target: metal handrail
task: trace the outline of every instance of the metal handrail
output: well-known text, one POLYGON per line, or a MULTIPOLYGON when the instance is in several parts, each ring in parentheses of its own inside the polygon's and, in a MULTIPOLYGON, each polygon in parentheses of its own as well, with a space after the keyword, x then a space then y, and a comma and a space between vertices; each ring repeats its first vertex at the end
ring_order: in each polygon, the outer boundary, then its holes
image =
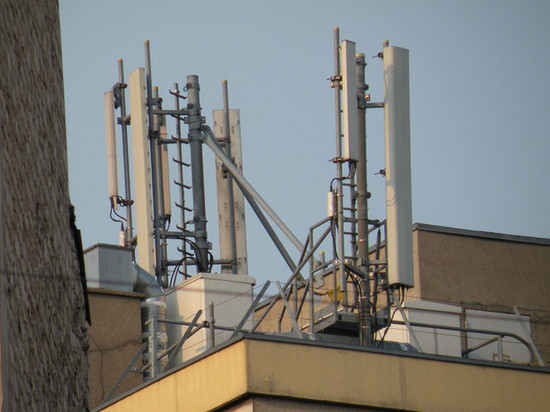
MULTIPOLYGON (((534 362, 534 354, 533 350, 528 342, 524 339, 516 334, 510 332, 496 331, 488 331, 488 330, 449 326, 441 325, 437 325, 424 323, 414 322, 409 322, 412 327, 423 327, 425 328, 446 330, 463 332, 472 333, 477 333, 481 334, 498 336, 502 337, 507 336, 512 338, 518 341, 527 347, 529 351, 531 358, 531 362, 534 362)), ((462 357, 470 353, 474 350, 479 349, 479 347, 471 350, 462 351, 462 357)), ((406 325, 405 321, 401 321, 393 320, 392 324, 406 325)))

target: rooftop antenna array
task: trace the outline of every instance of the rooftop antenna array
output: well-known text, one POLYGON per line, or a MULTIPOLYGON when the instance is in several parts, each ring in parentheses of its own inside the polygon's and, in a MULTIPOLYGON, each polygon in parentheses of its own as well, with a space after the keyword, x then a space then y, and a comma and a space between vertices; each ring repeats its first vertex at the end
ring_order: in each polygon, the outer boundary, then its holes
MULTIPOLYGON (((357 52, 355 43, 348 40, 340 41, 338 28, 334 32, 334 73, 330 78, 335 97, 336 155, 332 160, 336 167, 336 177, 331 182, 328 198, 328 217, 310 227, 309 234, 293 274, 280 290, 279 299, 286 303, 279 316, 279 330, 285 315, 293 320, 292 330, 298 334, 306 331, 312 333, 346 334, 355 327, 361 346, 376 345, 376 334, 389 326, 391 321, 390 306, 400 307, 405 290, 413 286, 410 157, 408 50, 391 46, 385 41, 383 51, 377 55, 384 59, 384 102, 370 102, 370 95, 364 94, 368 88, 365 82, 365 55, 357 52), (385 116, 385 153, 386 167, 383 172, 386 182, 386 220, 369 220, 368 205, 366 138, 365 110, 383 108, 385 116), (313 257, 325 238, 332 238, 333 257, 327 261, 323 252, 318 260, 313 257), (298 273, 309 263, 309 278, 305 279, 298 273), (376 243, 370 248, 369 236, 376 233, 376 243), (333 282, 328 286, 318 286, 318 279, 333 282), (309 298, 309 315, 303 316, 302 312, 309 298), (327 227, 320 236, 316 234, 323 227, 327 227), (352 248, 346 248, 348 240, 352 248), (345 164, 348 170, 344 175, 345 164), (293 298, 294 306, 289 303, 293 298)), ((256 330, 275 304, 274 299, 256 322, 256 330)))
MULTIPOLYGON (((175 109, 165 109, 157 88, 153 88, 149 42, 145 41, 145 68, 139 68, 131 72, 126 86, 120 71, 118 83, 105 94, 109 181, 111 213, 116 215, 122 227, 121 245, 137 249, 137 262, 147 272, 155 275, 160 285, 166 288, 175 283, 178 275, 190 277, 190 266, 195 266, 195 272, 210 272, 215 264, 222 264, 222 273, 247 273, 247 260, 244 209, 244 197, 248 202, 291 269, 296 267, 265 214, 273 221, 299 250, 303 245, 243 176, 240 148, 240 122, 238 110, 229 109, 227 82, 222 82, 224 110, 214 112, 215 132, 206 124, 201 112, 199 78, 195 75, 188 76, 183 95, 176 83, 170 93, 174 98, 175 109), (218 170, 218 190, 220 223, 221 257, 215 260, 210 251, 212 247, 208 238, 202 149, 205 142, 215 153, 218 170), (126 199, 119 197, 117 189, 116 146, 113 109, 121 107, 118 123, 122 126, 123 152, 125 167, 126 199), (170 204, 168 145, 176 145, 176 155, 173 159, 177 167, 178 178, 175 182, 179 192, 175 205, 179 210, 180 218, 175 230, 169 230, 172 218, 170 204), (127 125, 131 125, 135 200, 130 200, 130 175, 128 163, 127 125), (177 259, 168 259, 168 240, 179 240, 178 252, 182 255, 177 259), (125 115, 124 90, 129 87, 131 114, 125 115), (168 135, 167 117, 176 121, 176 135, 168 135), (126 207, 126 219, 115 211, 119 205, 126 207), (192 208, 186 202, 186 191, 192 191, 192 208), (189 161, 184 161, 183 146, 189 146, 189 161), (188 126, 187 138, 182 136, 182 122, 188 126), (132 207, 136 208, 135 228, 132 227, 132 207), (189 184, 185 177, 189 168, 191 176, 189 184), (188 101, 182 108, 182 100, 188 101), (192 213, 191 220, 185 217, 192 213), (136 228, 137 235, 132 236, 136 228)), ((122 70, 121 59, 118 70, 122 70)))
MULTIPOLYGON (((214 264, 220 264, 223 273, 247 274, 246 242, 244 216, 244 198, 248 202, 293 274, 283 286, 277 283, 280 299, 285 303, 281 316, 286 312, 294 319, 293 330, 315 332, 327 330, 339 323, 345 316, 355 316, 361 345, 373 346, 376 333, 390 324, 389 306, 402 301, 405 289, 413 286, 412 256, 408 50, 391 46, 386 42, 380 55, 384 60, 384 102, 372 103, 366 93, 364 53, 356 54, 356 44, 348 39, 341 42, 337 27, 334 31, 334 74, 330 77, 335 99, 336 156, 332 160, 336 167, 336 177, 331 182, 328 200, 328 217, 310 227, 305 244, 298 239, 243 176, 240 149, 240 123, 238 110, 229 109, 227 82, 222 82, 223 110, 214 111, 214 132, 201 114, 199 77, 189 74, 183 92, 176 83, 170 93, 174 98, 174 109, 165 109, 157 88, 153 87, 149 43, 145 42, 145 67, 134 70, 129 77, 131 116, 126 116, 122 61, 119 59, 119 82, 105 94, 110 207, 122 227, 121 245, 138 249, 137 263, 154 276, 164 289, 174 284, 178 275, 190 276, 189 266, 194 266, 196 272, 210 272, 214 264), (385 115, 385 167, 387 219, 381 221, 369 219, 366 167, 366 109, 383 108, 385 115), (220 259, 214 259, 208 239, 202 145, 207 145, 216 155, 220 235, 220 259), (179 210, 180 218, 175 230, 169 230, 171 219, 168 156, 168 145, 175 145, 178 195, 175 204, 179 210), (124 163, 125 199, 118 196, 114 115, 114 108, 120 108, 124 163), (328 276, 333 280, 327 294, 331 302, 316 313, 317 280, 328 276), (135 200, 131 200, 127 125, 132 130, 135 200), (269 218, 301 253, 296 263, 272 227, 269 218), (333 258, 328 261, 318 249, 326 239, 332 239, 333 258), (309 324, 299 326, 296 321, 309 297, 309 324), (168 259, 168 240, 178 240, 179 259, 168 259), (167 118, 175 120, 176 135, 168 135, 167 118), (133 235, 132 205, 136 207, 137 236, 133 235), (126 219, 116 212, 118 205, 126 207, 126 219), (189 162, 184 161, 182 149, 189 146, 189 162), (192 191, 192 208, 186 204, 186 193, 192 191), (187 139, 182 136, 181 123, 188 125, 187 139), (369 237, 376 233, 376 244, 370 248, 369 237), (301 273, 309 263, 309 278, 301 273), (290 295, 294 297, 294 309, 289 304, 290 295), (191 184, 185 183, 190 168, 191 184), (325 230, 320 236, 315 235, 323 225, 325 230), (350 241, 351 249, 346 252, 346 239, 350 241), (385 295, 385 302, 379 302, 379 295, 385 295), (344 165, 349 167, 344 176, 344 165), (185 218, 192 212, 192 219, 185 218)), ((257 329, 277 300, 273 298, 252 331, 257 329)))

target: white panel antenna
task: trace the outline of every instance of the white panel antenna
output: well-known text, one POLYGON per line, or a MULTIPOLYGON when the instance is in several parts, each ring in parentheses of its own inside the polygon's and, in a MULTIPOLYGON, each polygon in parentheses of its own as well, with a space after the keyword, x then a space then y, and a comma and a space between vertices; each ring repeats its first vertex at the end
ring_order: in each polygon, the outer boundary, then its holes
MULTIPOLYGON (((166 144, 160 145, 161 155, 162 179, 161 183, 163 188, 164 203, 163 201, 164 209, 162 212, 165 216, 171 216, 171 203, 170 188, 169 165, 168 148, 166 144)), ((160 123, 160 138, 163 140, 167 139, 168 137, 165 118, 163 117, 160 123)))
POLYGON ((138 247, 138 265, 151 274, 155 273, 153 226, 152 212, 151 173, 150 155, 148 134, 147 115, 145 72, 144 68, 139 68, 130 73, 129 84, 131 115, 131 123, 134 169, 134 177, 137 237, 138 247))
MULTIPOLYGON (((223 161, 216 157, 216 175, 218 204, 220 251, 220 259, 232 259, 231 243, 232 239, 231 232, 229 210, 229 193, 227 182, 227 172, 224 173, 223 161)), ((235 232, 236 253, 237 263, 237 274, 248 274, 246 229, 245 220, 245 208, 244 196, 236 183, 233 181, 233 193, 235 232)), ((229 109, 229 121, 231 144, 231 157, 238 170, 242 173, 242 155, 241 144, 240 113, 240 109, 229 109)), ((224 110, 213 110, 214 132, 215 137, 220 138, 224 138, 228 135, 225 130, 224 110)), ((222 265, 222 273, 232 273, 231 269, 231 265, 222 265)))
POLYGON ((387 227, 386 248, 388 263, 388 276, 390 284, 399 285, 410 287, 414 286, 412 242, 412 209, 410 143, 410 103, 409 80, 409 50, 402 47, 385 47, 383 52, 384 66, 384 78, 385 96, 384 100, 385 116, 386 203, 387 219, 387 227))
POLYGON ((356 75, 356 46, 355 42, 345 40, 340 44, 341 68, 343 105, 343 159, 357 161, 359 152, 358 131, 358 125, 356 75))
POLYGON ((104 93, 105 109, 106 144, 107 156, 108 188, 109 194, 109 198, 111 201, 111 207, 115 210, 117 207, 117 200, 119 196, 118 191, 118 182, 117 167, 116 144, 115 118, 114 97, 114 90, 110 90, 104 93))

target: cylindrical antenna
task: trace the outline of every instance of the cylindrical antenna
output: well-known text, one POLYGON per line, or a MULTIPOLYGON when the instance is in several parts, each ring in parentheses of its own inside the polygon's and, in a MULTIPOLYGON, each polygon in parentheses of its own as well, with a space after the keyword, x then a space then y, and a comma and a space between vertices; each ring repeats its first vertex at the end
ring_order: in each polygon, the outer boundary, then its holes
POLYGON ((115 118, 114 105, 114 93, 112 89, 104 93, 105 107, 106 146, 107 152, 108 185, 109 194, 109 198, 111 201, 111 206, 114 210, 117 208, 118 190, 117 167, 116 144, 115 118))

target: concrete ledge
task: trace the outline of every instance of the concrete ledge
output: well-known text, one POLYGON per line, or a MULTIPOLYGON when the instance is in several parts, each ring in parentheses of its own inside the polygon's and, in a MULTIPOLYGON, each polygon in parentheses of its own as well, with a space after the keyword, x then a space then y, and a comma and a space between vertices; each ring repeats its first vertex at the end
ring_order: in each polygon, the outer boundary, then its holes
POLYGON ((166 376, 160 378, 104 408, 108 412, 155 410, 172 411, 205 411, 221 407, 242 398, 263 395, 325 402, 335 405, 348 405, 409 410, 437 411, 490 410, 506 411, 525 410, 544 410, 550 402, 550 374, 547 368, 517 368, 448 361, 444 358, 432 358, 316 344, 287 340, 246 337, 236 341, 166 376))

